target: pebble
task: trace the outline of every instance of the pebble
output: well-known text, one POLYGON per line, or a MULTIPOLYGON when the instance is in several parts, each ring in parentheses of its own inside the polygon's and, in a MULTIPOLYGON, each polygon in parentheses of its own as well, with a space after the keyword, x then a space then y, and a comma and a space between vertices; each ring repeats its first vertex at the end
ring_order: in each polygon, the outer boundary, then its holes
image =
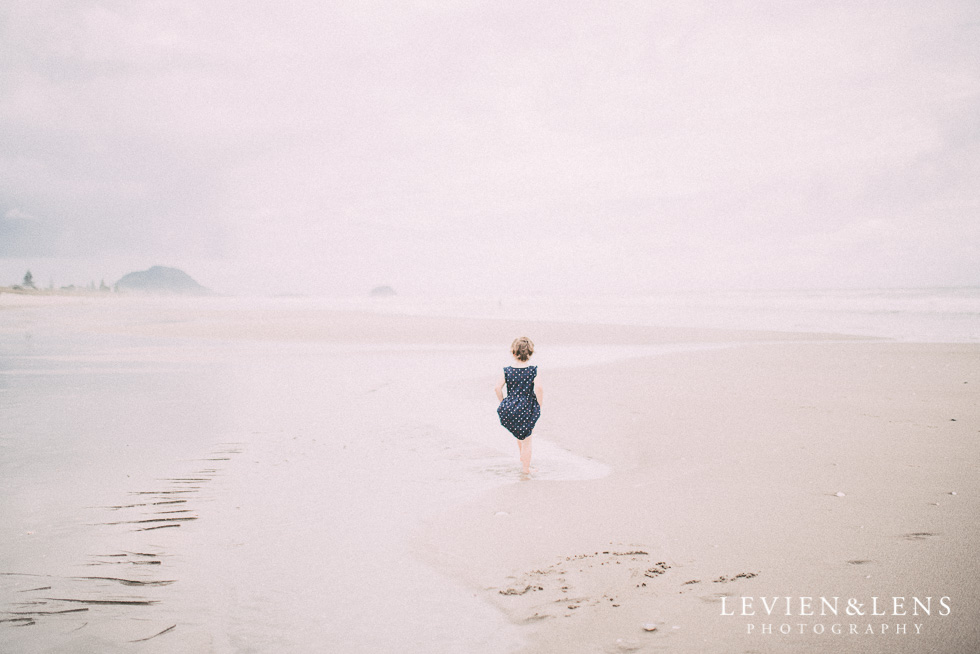
POLYGON ((954 496, 958 494, 954 491, 951 491, 949 494, 954 496))
POLYGON ((645 631, 650 632, 656 631, 658 627, 657 626, 656 624, 652 623, 645 623, 642 627, 645 631))
POLYGON ((509 516, 509 513, 508 513, 504 511, 500 511, 496 512, 495 516, 502 517, 509 516))
POLYGON ((845 497, 845 493, 839 491, 835 493, 836 498, 837 497, 845 497))

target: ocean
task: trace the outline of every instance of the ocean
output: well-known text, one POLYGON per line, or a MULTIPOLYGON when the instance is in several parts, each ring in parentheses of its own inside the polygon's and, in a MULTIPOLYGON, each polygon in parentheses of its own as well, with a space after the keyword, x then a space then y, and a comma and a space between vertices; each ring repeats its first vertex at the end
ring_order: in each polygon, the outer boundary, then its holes
POLYGON ((907 342, 977 342, 980 338, 980 287, 944 287, 940 288, 881 288, 857 289, 692 291, 628 296, 564 297, 480 297, 421 299, 407 297, 305 300, 326 308, 339 308, 422 315, 568 321, 574 322, 848 334, 892 339, 907 342))

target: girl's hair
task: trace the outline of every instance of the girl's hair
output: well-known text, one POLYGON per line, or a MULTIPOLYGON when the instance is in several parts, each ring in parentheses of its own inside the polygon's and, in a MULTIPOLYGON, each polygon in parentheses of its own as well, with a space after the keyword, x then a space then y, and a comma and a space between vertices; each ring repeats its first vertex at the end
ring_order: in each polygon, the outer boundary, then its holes
POLYGON ((513 340, 511 347, 511 353, 520 361, 525 362, 530 358, 534 351, 534 344, 528 337, 523 336, 513 340))

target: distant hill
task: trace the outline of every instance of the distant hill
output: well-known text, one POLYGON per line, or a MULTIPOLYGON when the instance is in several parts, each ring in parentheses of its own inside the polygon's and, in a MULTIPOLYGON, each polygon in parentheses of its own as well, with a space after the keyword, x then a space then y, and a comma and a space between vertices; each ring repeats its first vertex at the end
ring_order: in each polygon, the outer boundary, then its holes
POLYGON ((213 294, 210 290, 200 285, 186 273, 179 269, 160 266, 154 266, 147 270, 130 273, 121 278, 115 285, 115 290, 119 292, 133 292, 155 294, 207 295, 213 294))
POLYGON ((390 286, 384 285, 386 286, 378 286, 370 290, 370 297, 390 297, 396 295, 395 290, 390 286))

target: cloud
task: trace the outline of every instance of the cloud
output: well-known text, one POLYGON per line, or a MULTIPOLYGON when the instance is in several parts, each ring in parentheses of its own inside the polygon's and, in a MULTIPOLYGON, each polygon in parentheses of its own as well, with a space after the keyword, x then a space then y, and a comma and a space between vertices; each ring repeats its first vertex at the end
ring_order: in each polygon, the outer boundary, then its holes
POLYGON ((23 221, 33 222, 38 221, 36 217, 17 208, 11 208, 3 215, 4 219, 10 222, 23 221))
POLYGON ((44 253, 53 251, 50 245, 52 235, 46 225, 34 216, 16 207, 6 210, 0 219, 0 257, 15 257, 30 254, 44 253))
POLYGON ((415 289, 501 288, 518 282, 546 289, 646 288, 661 285, 767 284, 822 285, 829 267, 849 284, 968 278, 975 251, 953 244, 976 240, 980 166, 980 8, 968 1, 902 2, 883 8, 834 2, 792 7, 764 2, 662 6, 642 2, 560 8, 539 0, 512 6, 461 2, 333 3, 268 8, 253 2, 12 2, 0 9, 0 213, 15 209, 39 217, 31 230, 4 219, 0 256, 136 257, 220 261, 248 286, 279 278, 286 268, 312 292, 350 292, 389 279, 415 289), (864 243, 876 265, 857 262, 852 255, 864 243), (932 229, 950 237, 919 238, 932 229))

